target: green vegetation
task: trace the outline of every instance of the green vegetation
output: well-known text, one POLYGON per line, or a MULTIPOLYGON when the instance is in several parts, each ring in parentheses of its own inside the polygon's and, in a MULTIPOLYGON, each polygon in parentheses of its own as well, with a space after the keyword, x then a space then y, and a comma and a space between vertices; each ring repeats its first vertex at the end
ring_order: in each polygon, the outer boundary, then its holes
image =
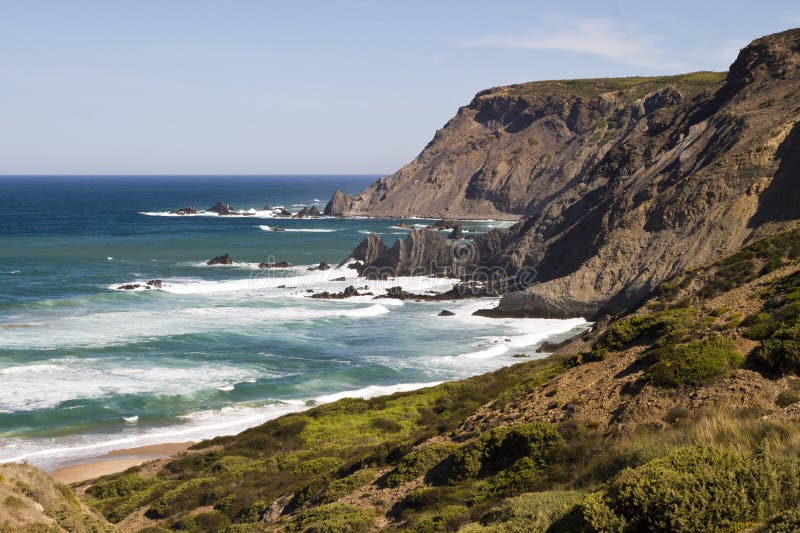
POLYGON ((753 244, 708 270, 698 269, 659 285, 650 301, 634 313, 611 322, 605 332, 588 334, 591 351, 527 362, 462 381, 370 400, 346 399, 275 420, 237 435, 205 441, 152 476, 136 469, 100 480, 86 490, 92 505, 113 521, 120 521, 134 511, 149 505, 148 515, 165 530, 250 532, 263 530, 265 520, 280 529, 292 531, 362 531, 388 523, 410 531, 520 532, 535 531, 795 531, 800 521, 800 433, 795 422, 785 422, 761 416, 800 401, 793 385, 762 389, 767 405, 724 404, 727 387, 702 389, 745 363, 744 351, 759 343, 746 363, 783 374, 800 369, 800 271, 760 284, 748 300, 748 316, 743 321, 737 298, 711 302, 707 299, 795 261, 799 232, 789 232, 753 244), (592 368, 644 378, 626 381, 622 401, 651 393, 656 417, 607 427, 580 413, 598 408, 585 394, 569 394, 568 381, 551 382, 577 366, 576 379, 593 379, 592 368), (671 387, 691 387, 722 398, 721 409, 700 408, 690 395, 671 387))
POLYGON ((513 85, 508 88, 508 92, 513 95, 525 96, 530 95, 549 95, 564 96, 575 95, 583 97, 595 97, 608 92, 623 91, 632 92, 631 101, 648 93, 673 84, 693 94, 724 80, 726 73, 701 71, 673 76, 641 77, 611 78, 581 79, 542 81, 513 85))
POLYGON ((662 349, 658 355, 658 361, 649 367, 647 375, 655 384, 674 387, 687 385, 696 386, 708 383, 717 378, 727 375, 729 371, 742 365, 744 358, 736 349, 735 342, 717 335, 703 340, 679 346, 673 346, 662 349))
POLYGON ((586 503, 583 515, 593 531, 613 530, 638 531, 708 531, 713 516, 713 530, 728 531, 741 529, 748 524, 765 520, 778 511, 798 505, 800 501, 800 464, 796 458, 779 456, 764 450, 739 454, 728 449, 700 447, 689 447, 676 450, 661 458, 655 459, 635 469, 628 468, 619 473, 599 497, 586 503))
POLYGON ((709 298, 721 292, 728 291, 778 269, 788 261, 797 259, 800 255, 800 229, 762 239, 752 244, 716 264, 717 270, 699 294, 703 298, 709 298))
MULTIPOLYGON (((336 502, 338 498, 374 481, 379 477, 377 468, 392 467, 379 483, 398 485, 420 476, 451 455, 453 446, 414 448, 415 443, 452 430, 481 406, 493 400, 499 405, 514 401, 555 374, 562 372, 575 364, 572 358, 553 358, 548 360, 532 361, 466 380, 421 390, 368 400, 348 399, 316 407, 304 413, 289 415, 231 437, 213 439, 196 445, 192 453, 177 457, 155 476, 145 477, 136 469, 101 480, 87 490, 91 504, 113 522, 118 522, 138 507, 149 505, 148 516, 172 527, 188 527, 184 521, 187 514, 200 507, 211 506, 235 525, 257 522, 277 497, 294 494, 289 509, 294 513, 310 513, 303 518, 310 523, 317 519, 311 511, 336 502)), ((201 517, 200 521, 223 520, 215 514, 201 517)), ((327 514, 342 508, 324 507, 327 514)), ((191 527, 201 528, 200 522, 190 522, 191 527)))

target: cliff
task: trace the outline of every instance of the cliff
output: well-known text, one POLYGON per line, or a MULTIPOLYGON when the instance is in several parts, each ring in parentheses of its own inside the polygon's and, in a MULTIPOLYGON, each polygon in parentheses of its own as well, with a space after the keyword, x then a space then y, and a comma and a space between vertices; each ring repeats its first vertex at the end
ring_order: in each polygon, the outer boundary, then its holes
POLYGON ((616 313, 640 300, 659 282, 683 270, 732 252, 751 239, 795 225, 800 217, 799 155, 800 151, 800 29, 759 38, 742 50, 727 74, 703 72, 669 77, 538 82, 491 89, 480 93, 441 130, 417 158, 394 175, 379 180, 352 200, 345 215, 524 218, 516 226, 474 239, 480 263, 515 270, 525 267, 537 271, 536 283, 504 298, 498 312, 515 315, 559 316, 616 313))

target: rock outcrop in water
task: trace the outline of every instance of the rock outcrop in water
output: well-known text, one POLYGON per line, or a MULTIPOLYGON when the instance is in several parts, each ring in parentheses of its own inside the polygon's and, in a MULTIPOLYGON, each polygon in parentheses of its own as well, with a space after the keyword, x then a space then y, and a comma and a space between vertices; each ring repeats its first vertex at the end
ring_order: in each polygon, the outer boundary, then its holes
POLYGON ((221 202, 217 202, 216 204, 205 210, 208 212, 213 212, 219 215, 227 215, 238 214, 238 212, 233 206, 221 202))
POLYGON ((330 201, 329 201, 324 209, 324 214, 327 216, 343 216, 349 208, 354 198, 350 195, 345 195, 341 190, 337 189, 334 193, 330 201))
MULTIPOLYGON (((475 262, 513 272, 524 267, 536 269, 536 283, 503 298, 497 313, 544 316, 591 315, 619 311, 644 298, 656 284, 678 272, 725 255, 754 238, 797 224, 800 213, 800 125, 800 29, 760 38, 743 49, 727 74, 703 72, 669 77, 555 81, 527 83, 482 91, 451 120, 414 161, 393 175, 377 181, 348 204, 346 215, 524 218, 510 229, 496 230, 473 239, 475 262)), ((379 264, 416 265, 421 261, 446 259, 448 244, 430 237, 415 236, 385 252, 377 242, 368 243, 379 264)))
POLYGON ((214 257, 205 263, 210 266, 215 265, 232 265, 233 261, 230 255, 227 252, 226 254, 214 257))
POLYGON ((348 260, 358 261, 357 268, 360 274, 377 275, 383 272, 395 276, 435 275, 448 276, 459 276, 476 264, 473 245, 450 240, 438 231, 422 229, 411 231, 405 239, 397 239, 391 247, 386 247, 380 237, 373 234, 364 239, 354 250, 348 260))
POLYGON ((301 211, 294 215, 293 218, 301 219, 306 218, 319 217, 321 214, 317 206, 313 205, 309 207, 309 206, 304 207, 301 211))

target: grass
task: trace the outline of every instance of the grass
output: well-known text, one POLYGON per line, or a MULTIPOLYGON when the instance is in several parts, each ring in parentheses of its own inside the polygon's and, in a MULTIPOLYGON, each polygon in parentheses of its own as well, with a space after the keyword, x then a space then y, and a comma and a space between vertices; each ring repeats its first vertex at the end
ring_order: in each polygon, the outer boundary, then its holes
POLYGON ((630 91, 635 96, 633 100, 647 93, 672 84, 687 90, 696 92, 721 82, 727 74, 723 72, 715 72, 702 71, 672 76, 608 78, 541 81, 514 85, 507 88, 509 94, 522 96, 535 94, 550 95, 576 95, 584 97, 594 97, 607 92, 624 91, 630 91))

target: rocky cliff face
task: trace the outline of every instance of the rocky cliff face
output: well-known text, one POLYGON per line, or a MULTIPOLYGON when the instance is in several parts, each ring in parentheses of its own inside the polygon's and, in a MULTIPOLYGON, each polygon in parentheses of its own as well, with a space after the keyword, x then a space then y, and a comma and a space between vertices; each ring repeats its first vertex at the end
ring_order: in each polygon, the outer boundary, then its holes
POLYGON ((800 217, 800 47, 800 29, 760 38, 743 49, 727 74, 698 73, 669 77, 539 82, 492 89, 480 93, 439 132, 418 158, 392 176, 382 178, 350 202, 344 213, 376 216, 521 217, 525 219, 508 230, 495 231, 475 239, 475 254, 479 263, 511 269, 536 268, 537 282, 526 289, 506 296, 498 309, 501 313, 542 316, 587 315, 618 311, 642 299, 657 283, 679 271, 720 258, 754 237, 795 224, 800 217))

